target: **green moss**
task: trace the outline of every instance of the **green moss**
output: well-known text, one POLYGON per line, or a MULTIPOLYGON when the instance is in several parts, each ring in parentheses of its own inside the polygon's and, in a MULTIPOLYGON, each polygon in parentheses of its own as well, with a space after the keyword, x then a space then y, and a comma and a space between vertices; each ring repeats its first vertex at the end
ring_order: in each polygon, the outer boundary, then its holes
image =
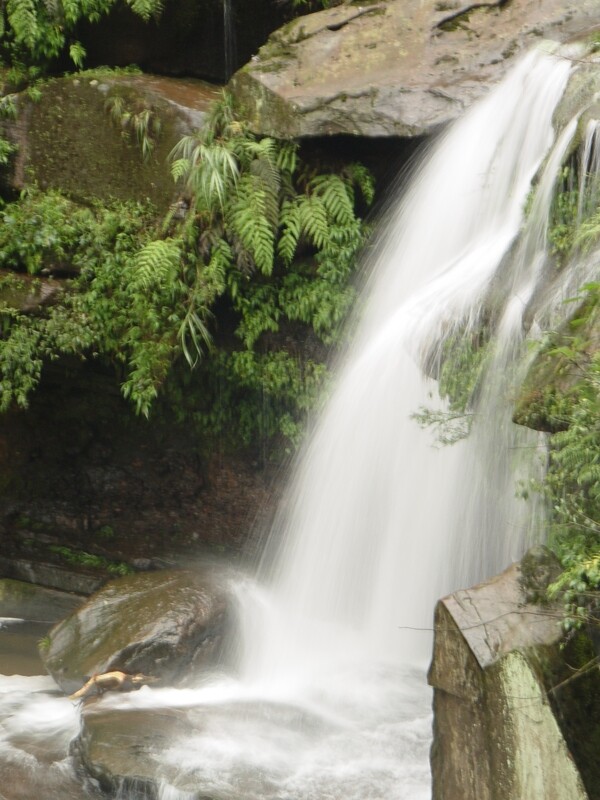
POLYGON ((124 137, 111 122, 105 106, 108 91, 118 91, 133 102, 139 102, 139 92, 123 83, 115 89, 84 77, 55 80, 45 85, 39 102, 29 106, 30 122, 29 157, 27 163, 27 183, 36 183, 43 189, 53 188, 59 189, 77 200, 89 203, 99 200, 149 200, 159 209, 165 209, 173 198, 174 188, 166 163, 168 154, 177 139, 174 113, 166 107, 160 107, 163 132, 152 157, 145 162, 133 137, 124 137))

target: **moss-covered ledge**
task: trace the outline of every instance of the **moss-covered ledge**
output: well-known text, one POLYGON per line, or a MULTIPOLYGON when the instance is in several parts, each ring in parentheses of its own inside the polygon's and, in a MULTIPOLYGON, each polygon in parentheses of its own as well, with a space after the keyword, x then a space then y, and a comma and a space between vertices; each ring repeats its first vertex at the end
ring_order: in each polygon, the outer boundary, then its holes
POLYGON ((568 425, 568 414, 564 413, 573 403, 581 393, 585 380, 587 364, 600 350, 600 305, 588 309, 582 308, 571 317, 541 348, 532 361, 516 401, 513 417, 514 422, 534 429, 552 433, 565 429, 568 425))

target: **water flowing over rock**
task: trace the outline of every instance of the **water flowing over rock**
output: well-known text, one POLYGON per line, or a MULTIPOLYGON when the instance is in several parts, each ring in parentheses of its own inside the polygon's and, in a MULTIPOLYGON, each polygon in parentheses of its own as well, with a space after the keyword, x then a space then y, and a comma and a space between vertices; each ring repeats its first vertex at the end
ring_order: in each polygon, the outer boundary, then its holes
MULTIPOLYGON (((233 675, 216 668, 194 686, 149 688, 121 696, 106 696, 82 709, 83 728, 77 744, 80 760, 105 787, 122 797, 223 798, 227 800, 339 797, 349 800, 426 800, 430 797, 427 760, 430 738, 429 696, 423 681, 423 661, 429 653, 430 615, 435 597, 498 571, 539 534, 545 519, 534 503, 515 499, 515 479, 533 474, 515 470, 516 455, 536 453, 538 437, 511 424, 512 400, 526 330, 531 327, 530 303, 546 272, 556 271, 545 242, 554 186, 577 131, 578 113, 556 131, 555 110, 573 69, 572 55, 555 50, 529 53, 501 85, 445 133, 390 221, 390 230, 378 247, 372 289, 355 342, 328 407, 308 446, 273 531, 279 550, 266 549, 260 583, 246 577, 235 586, 243 616, 242 652, 233 675), (472 405, 477 413, 470 439, 439 450, 412 417, 424 403, 444 407, 431 378, 449 335, 479 342, 482 324, 495 326, 472 405), (528 196, 532 205, 526 223, 523 218, 528 196)), ((590 777, 579 778, 567 752, 583 764, 567 722, 555 723, 546 697, 558 706, 576 682, 565 684, 559 659, 551 658, 559 633, 557 622, 528 601, 546 583, 535 576, 553 567, 537 563, 525 588, 512 573, 481 588, 456 593, 439 606, 436 626, 442 653, 453 663, 432 668, 437 704, 448 699, 460 742, 438 729, 433 761, 449 749, 458 770, 466 759, 478 794, 444 768, 436 777, 436 791, 448 791, 446 800, 585 800, 590 777), (534 659, 524 632, 512 623, 523 612, 536 619, 534 659), (490 613, 488 588, 504 581, 507 587, 490 613), (513 761, 499 735, 504 730, 519 747, 513 761), (549 750, 553 755, 550 786, 540 766, 549 750), (459 628, 468 634, 471 650, 458 649, 459 628), (489 745, 476 777, 480 743, 489 745), (547 735, 532 752, 540 731, 547 735)), ((131 629, 104 642, 97 618, 115 609, 110 585, 86 623, 86 609, 54 633, 47 662, 66 688, 70 675, 122 666, 178 680, 177 666, 161 662, 166 650, 151 653, 144 635, 130 651, 131 629), (89 633, 94 664, 67 664, 58 653, 63 630, 72 652, 89 633)), ((172 591, 176 607, 191 603, 188 577, 172 591)), ((152 625, 164 612, 151 603, 160 594, 141 591, 143 607, 152 606, 152 625)), ((72 733, 74 711, 68 700, 59 698, 72 714, 62 731, 72 733)), ((125 604, 121 616, 136 617, 135 606, 125 604)), ((151 575, 137 576, 141 588, 151 585, 151 575)))
POLYGON ((214 665, 229 617, 225 575, 215 567, 201 571, 170 571, 146 573, 123 577, 107 584, 76 611, 52 630, 41 653, 46 667, 64 692, 70 693, 80 688, 88 676, 117 669, 130 673, 141 672, 156 679, 159 684, 179 683, 205 667, 214 665))
POLYGON ((230 85, 254 131, 281 138, 343 134, 370 136, 418 136, 431 133, 458 116, 505 74, 517 55, 543 37, 563 40, 598 23, 596 0, 582 0, 567 7, 562 0, 520 0, 513 2, 441 3, 430 0, 385 0, 377 3, 352 2, 295 20, 274 33, 254 59, 235 75, 230 85))
MULTIPOLYGON (((588 778, 588 787, 593 785, 590 774, 590 753, 581 753, 582 730, 596 718, 598 707, 589 701, 561 703, 561 682, 573 676, 558 645, 562 637, 559 622, 561 615, 558 605, 531 604, 532 574, 534 591, 542 590, 560 568, 547 551, 537 551, 496 577, 472 589, 458 591, 440 601, 435 612, 435 645, 429 680, 434 689, 434 738, 432 750, 433 800, 588 800, 582 775, 588 778), (580 732, 573 737, 573 728, 580 732)), ((598 676, 593 675, 594 686, 598 686, 598 676)), ((594 789, 589 796, 598 796, 594 789)))

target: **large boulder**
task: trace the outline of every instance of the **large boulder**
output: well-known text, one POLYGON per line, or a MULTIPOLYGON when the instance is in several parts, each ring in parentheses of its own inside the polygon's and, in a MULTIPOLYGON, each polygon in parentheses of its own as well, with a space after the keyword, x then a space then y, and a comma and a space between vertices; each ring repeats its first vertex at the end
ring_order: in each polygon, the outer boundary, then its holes
POLYGON ((597 697, 600 683, 596 670, 585 670, 585 665, 594 655, 585 636, 575 637, 566 653, 561 649, 560 607, 531 601, 556 574, 557 567, 546 550, 531 555, 493 579, 471 589, 458 591, 440 601, 436 609, 434 654, 428 681, 434 688, 434 740, 432 750, 433 800, 585 800, 598 797, 598 778, 593 747, 597 745, 600 710, 597 697), (583 667, 580 676, 570 667, 583 667))
POLYGON ((227 572, 213 566, 209 569, 157 571, 122 577, 107 584, 81 607, 52 630, 43 644, 41 654, 46 668, 64 691, 70 693, 79 688, 88 676, 117 669, 130 673, 141 672, 156 679, 158 685, 181 683, 204 667, 214 665, 218 655, 224 631, 230 619, 227 585, 227 572))
POLYGON ((584 0, 568 5, 561 0, 522 0, 470 3, 457 0, 441 3, 434 0, 391 0, 351 2, 294 20, 274 33, 252 61, 234 76, 230 85, 254 131, 282 138, 346 134, 375 137, 427 135, 454 119, 503 76, 518 54, 544 37, 564 40, 600 23, 597 0, 584 0))
POLYGON ((168 158, 170 151, 183 135, 202 125, 207 108, 217 95, 217 90, 199 81, 171 79, 157 76, 117 74, 106 71, 50 80, 42 86, 39 98, 34 100, 25 92, 15 97, 16 119, 4 121, 3 126, 6 134, 18 148, 7 181, 11 189, 20 190, 29 185, 60 190, 74 199, 88 204, 103 200, 150 200, 161 212, 173 201, 177 191, 170 173, 168 158), (140 146, 145 143, 146 153, 140 146))

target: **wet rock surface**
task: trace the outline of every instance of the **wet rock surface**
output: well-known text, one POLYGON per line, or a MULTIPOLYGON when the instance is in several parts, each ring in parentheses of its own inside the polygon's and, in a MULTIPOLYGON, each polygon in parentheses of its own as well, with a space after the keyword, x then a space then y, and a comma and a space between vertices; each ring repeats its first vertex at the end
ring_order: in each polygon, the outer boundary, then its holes
POLYGON ((94 595, 80 608, 52 629, 41 653, 46 669, 67 694, 80 688, 88 676, 115 670, 131 673, 141 672, 154 678, 157 685, 180 683, 192 674, 197 675, 205 667, 215 664, 223 635, 230 621, 230 608, 227 587, 227 571, 211 564, 210 568, 191 570, 171 570, 126 576, 110 582, 94 595))
POLYGON ((216 89, 200 81, 186 80, 177 81, 150 75, 116 75, 107 71, 50 80, 43 85, 39 99, 33 102, 25 92, 17 98, 18 110, 16 121, 2 123, 7 135, 19 148, 8 183, 14 191, 35 184, 44 189, 59 189, 74 199, 86 203, 101 200, 150 200, 158 210, 165 210, 176 194, 176 188, 170 174, 168 155, 181 136, 200 126, 206 111, 217 94, 216 89), (150 121, 145 134, 151 142, 152 152, 144 158, 137 133, 124 125, 125 113, 133 117, 148 113, 150 121), (115 98, 122 109, 121 120, 115 117, 115 98))
POLYGON ((0 616, 20 618, 26 620, 52 623, 58 622, 83 603, 83 598, 75 594, 68 594, 17 580, 5 579, 0 579, 0 616))
POLYGON ((82 604, 84 597, 48 589, 18 580, 0 579, 0 670, 3 675, 19 675, 23 676, 38 675, 44 671, 38 652, 38 642, 43 639, 50 627, 82 604))
POLYGON ((113 373, 92 364, 67 363, 46 368, 42 385, 32 398, 29 409, 9 412, 0 421, 0 575, 88 595, 125 569, 144 570, 181 566, 206 554, 236 556, 248 543, 252 522, 268 521, 278 493, 271 488, 274 470, 259 464, 253 452, 231 453, 190 434, 188 428, 167 417, 147 421, 136 416, 121 395, 113 373))
POLYGON ((566 800, 586 800, 596 796, 597 778, 591 774, 590 755, 581 730, 596 731, 600 719, 597 698, 599 682, 596 672, 577 687, 571 680, 578 661, 583 666, 587 637, 583 636, 566 651, 561 650, 560 606, 533 604, 527 599, 532 583, 539 593, 540 583, 551 579, 554 572, 551 555, 535 552, 525 559, 525 575, 518 564, 479 586, 457 592, 440 601, 436 609, 434 654, 428 682, 434 687, 434 738, 431 756, 434 800, 566 800))
POLYGON ((456 2, 440 3, 433 0, 384 0, 374 3, 352 2, 297 19, 275 32, 253 60, 235 75, 230 85, 254 131, 282 138, 345 134, 368 136, 417 136, 431 134, 460 114, 502 77, 518 55, 545 37, 564 41, 598 24, 598 8, 595 0, 583 0, 567 7, 561 0, 519 0, 473 4, 456 2))

